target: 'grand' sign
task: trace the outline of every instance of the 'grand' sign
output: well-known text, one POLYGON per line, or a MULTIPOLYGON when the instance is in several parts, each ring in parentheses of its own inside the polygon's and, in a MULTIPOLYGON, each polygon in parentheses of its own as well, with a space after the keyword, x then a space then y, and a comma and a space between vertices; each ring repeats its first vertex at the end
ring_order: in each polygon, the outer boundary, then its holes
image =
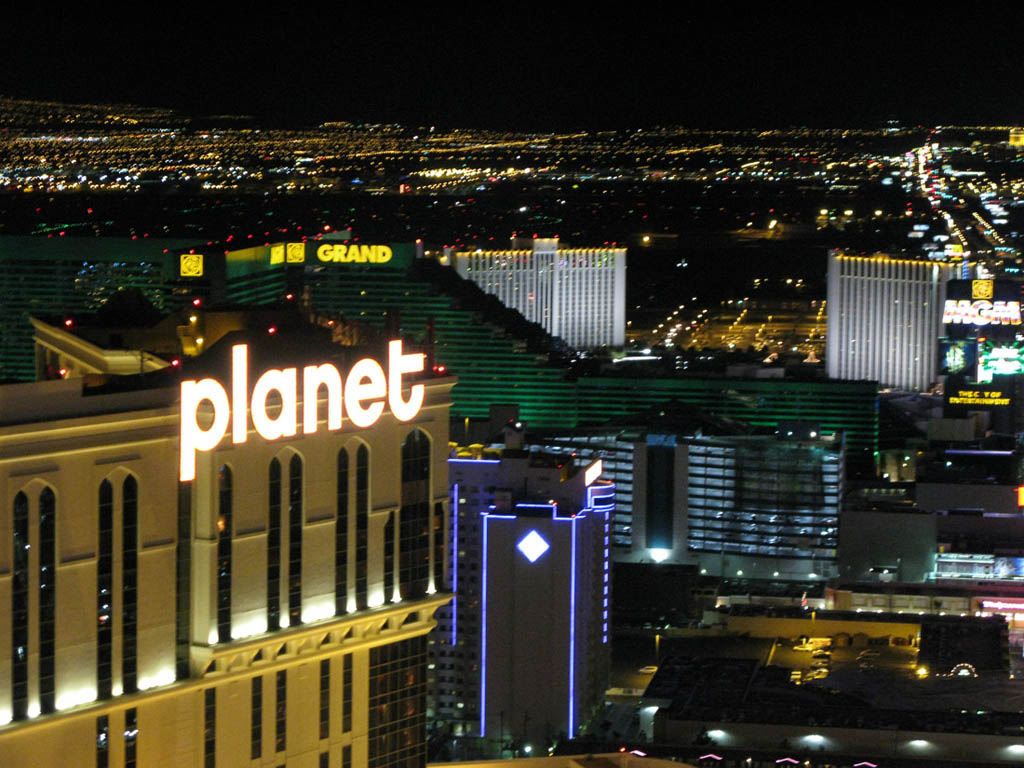
MULTIPOLYGON (((259 376, 250 393, 248 383, 248 345, 232 346, 230 397, 224 386, 214 378, 181 381, 180 414, 180 481, 195 479, 196 453, 214 450, 226 434, 230 423, 233 444, 246 443, 250 421, 257 434, 269 441, 297 434, 299 413, 297 368, 269 369, 259 376), (213 422, 205 429, 199 425, 199 406, 206 400, 213 406, 213 422), (268 412, 267 401, 271 392, 277 392, 281 402, 280 411, 273 417, 268 412)), ((413 419, 421 409, 424 397, 424 384, 410 386, 408 401, 401 396, 403 375, 424 371, 425 354, 403 354, 401 340, 389 341, 387 374, 376 360, 365 358, 353 364, 344 380, 336 366, 328 363, 303 367, 302 372, 302 426, 304 434, 314 434, 318 428, 318 396, 322 386, 327 391, 327 430, 342 429, 342 409, 355 426, 363 428, 373 425, 383 413, 386 401, 396 419, 406 421, 413 419)))

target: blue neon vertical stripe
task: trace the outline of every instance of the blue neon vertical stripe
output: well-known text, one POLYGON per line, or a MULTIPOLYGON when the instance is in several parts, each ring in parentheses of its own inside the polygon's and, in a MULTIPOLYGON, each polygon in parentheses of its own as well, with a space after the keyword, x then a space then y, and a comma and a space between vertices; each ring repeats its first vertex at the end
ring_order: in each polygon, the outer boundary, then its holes
POLYGON ((486 733, 486 661, 487 639, 487 602, 488 568, 488 522, 489 516, 483 515, 482 572, 481 588, 482 592, 481 605, 482 612, 481 631, 481 656, 480 679, 480 737, 484 737, 486 733))
POLYGON ((576 621, 576 526, 577 518, 573 517, 570 530, 571 542, 570 606, 570 632, 569 695, 568 730, 570 739, 575 737, 575 643, 576 621))
POLYGON ((459 586, 458 581, 458 533, 459 511, 459 486, 457 482, 454 486, 452 501, 453 505, 453 533, 452 556, 452 586, 453 596, 451 606, 451 647, 455 647, 457 643, 457 599, 459 586))

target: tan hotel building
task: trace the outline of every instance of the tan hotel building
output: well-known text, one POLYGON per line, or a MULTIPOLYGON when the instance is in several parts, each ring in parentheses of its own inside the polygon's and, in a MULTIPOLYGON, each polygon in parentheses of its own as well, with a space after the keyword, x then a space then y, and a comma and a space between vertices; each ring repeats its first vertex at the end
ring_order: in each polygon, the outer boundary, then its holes
MULTIPOLYGON (((410 421, 399 422, 388 407, 373 426, 328 430, 322 403, 316 432, 298 435, 267 441, 248 423, 245 442, 232 442, 232 430, 212 449, 198 452, 194 481, 179 482, 180 379, 208 376, 227 382, 228 341, 249 343, 249 385, 270 367, 323 362, 325 352, 345 371, 356 357, 374 356, 386 367, 386 352, 263 338, 254 330, 224 339, 194 361, 135 378, 82 376, 102 369, 103 349, 60 327, 37 323, 37 353, 59 362, 64 379, 0 386, 0 767, 73 765, 115 768, 141 766, 291 766, 304 768, 425 765, 426 638, 436 609, 448 601, 446 559, 448 415, 452 377, 407 374, 404 384, 424 384, 424 403, 410 421)), ((199 427, 208 426, 209 401, 197 409, 199 427)))

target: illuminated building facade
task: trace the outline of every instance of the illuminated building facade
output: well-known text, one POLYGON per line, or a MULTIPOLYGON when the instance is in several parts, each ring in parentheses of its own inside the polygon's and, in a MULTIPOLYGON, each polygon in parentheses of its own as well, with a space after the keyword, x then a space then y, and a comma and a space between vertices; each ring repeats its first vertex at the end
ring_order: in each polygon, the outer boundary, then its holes
POLYGON ((73 238, 52 239, 36 237, 0 236, 0 294, 4 299, 0 304, 0 381, 32 380, 35 374, 33 356, 33 330, 28 317, 60 309, 65 312, 94 312, 117 290, 133 288, 141 291, 158 309, 171 309, 180 305, 174 292, 177 276, 177 250, 188 245, 181 240, 73 238))
POLYGON ((746 434, 708 420, 672 424, 675 414, 666 406, 660 423, 624 428, 591 428, 558 435, 553 429, 542 439, 547 450, 602 460, 606 475, 617 487, 613 532, 613 551, 616 562, 694 564, 712 575, 805 579, 810 574, 824 578, 836 574, 838 522, 845 472, 842 434, 821 435, 818 427, 802 423, 784 424, 776 435, 746 434))
POLYGON ((776 436, 706 437, 686 440, 687 471, 688 547, 695 555, 703 572, 729 577, 768 578, 830 578, 838 574, 837 551, 840 509, 845 483, 843 442, 840 435, 822 436, 803 425, 793 425, 776 436))
POLYGON ((603 697, 607 682, 609 655, 610 565, 610 519, 615 486, 600 480, 600 461, 581 468, 559 457, 520 449, 485 451, 478 445, 449 459, 454 554, 450 570, 458 597, 438 614, 438 626, 431 644, 431 660, 436 670, 434 719, 450 722, 454 734, 484 737, 498 744, 511 740, 534 749, 551 745, 561 734, 575 737, 603 697))
POLYGON ((826 369, 830 378, 877 381, 881 387, 912 391, 927 391, 936 381, 938 360, 938 339, 942 334, 941 322, 947 282, 957 276, 958 266, 954 264, 896 259, 880 255, 871 257, 849 256, 833 250, 829 256, 827 299, 828 312, 826 346, 826 369))
POLYGON ((482 289, 575 348, 613 347, 622 346, 625 340, 625 292, 626 248, 559 248, 558 238, 537 238, 532 241, 532 249, 497 251, 459 251, 449 255, 458 274, 475 283, 482 289))
POLYGON ((348 319, 381 329, 396 330, 404 338, 419 342, 432 335, 435 362, 458 374, 458 384, 453 392, 452 414, 461 417, 487 417, 491 403, 515 401, 531 426, 570 426, 602 422, 676 399, 699 406, 707 412, 759 426, 772 426, 789 419, 817 421, 825 431, 844 430, 851 456, 870 456, 878 446, 877 391, 870 381, 817 381, 699 378, 566 377, 565 366, 538 362, 538 356, 549 348, 511 311, 520 326, 467 298, 459 280, 434 260, 417 258, 418 243, 390 243, 391 258, 381 263, 382 250, 368 252, 364 261, 350 261, 336 249, 343 241, 271 244, 222 254, 195 254, 170 242, 131 240, 138 253, 117 239, 42 240, 38 238, 0 238, 0 293, 8 298, 0 304, 0 378, 32 380, 38 371, 28 315, 38 315, 58 307, 67 313, 95 309, 118 287, 137 287, 160 309, 175 309, 198 296, 213 307, 219 299, 247 305, 278 306, 290 294, 296 304, 308 300, 314 312, 343 313, 348 319), (75 284, 73 264, 105 264, 86 270, 90 280, 75 284), (57 248, 67 264, 58 268, 45 261, 56 253, 57 248), (74 286, 94 286, 79 296, 74 286), (480 313, 487 313, 489 324, 479 323, 480 313), (503 330, 497 336, 491 323, 503 330), (319 255, 322 244, 331 247, 319 255))
MULTIPOLYGON (((347 348, 319 339, 314 327, 298 338, 241 331, 177 367, 131 377, 96 375, 0 387, 0 486, 3 490, 0 548, 0 765, 11 767, 67 764, 107 766, 408 766, 426 763, 426 640, 436 609, 447 603, 447 452, 451 378, 408 372, 398 386, 402 403, 423 402, 400 421, 373 380, 393 368, 388 348, 347 348), (341 367, 347 387, 343 417, 331 382, 312 390, 287 383, 307 363, 300 382, 341 367), (194 478, 186 481, 184 441, 194 460, 194 478), (238 369, 239 348, 247 354, 248 367, 238 369), (276 424, 285 434, 267 437, 276 424)), ((71 344, 63 344, 65 360, 81 354, 71 344)))

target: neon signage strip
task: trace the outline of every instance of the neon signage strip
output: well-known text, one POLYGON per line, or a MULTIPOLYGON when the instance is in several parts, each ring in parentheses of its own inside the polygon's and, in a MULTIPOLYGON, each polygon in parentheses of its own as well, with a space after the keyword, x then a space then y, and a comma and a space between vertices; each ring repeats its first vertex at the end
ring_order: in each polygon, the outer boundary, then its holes
POLYGON ((571 530, 570 620, 570 648, 568 731, 571 739, 575 737, 575 646, 576 624, 576 563, 577 559, 576 526, 578 518, 572 517, 571 530))
POLYGON ((482 542, 483 558, 481 587, 482 591, 481 604, 482 617, 481 626, 481 642, 480 699, 480 738, 486 737, 486 683, 487 661, 486 655, 487 645, 487 608, 488 564, 488 527, 489 515, 483 514, 483 537, 482 542))
MULTIPOLYGON (((298 426, 298 368, 268 369, 256 381, 250 394, 248 390, 248 345, 242 344, 231 347, 231 398, 222 383, 212 378, 182 381, 180 393, 180 481, 185 482, 195 479, 196 453, 214 450, 227 433, 230 420, 232 443, 246 443, 250 422, 261 437, 269 441, 296 435, 298 426), (200 428, 198 416, 200 406, 205 400, 213 406, 213 421, 207 429, 200 428), (271 392, 277 392, 282 403, 279 415, 272 418, 267 411, 267 402, 271 392)), ((360 428, 372 427, 384 412, 385 400, 395 418, 403 422, 412 420, 422 408, 425 390, 423 383, 411 386, 408 401, 402 398, 403 375, 424 371, 425 354, 403 354, 401 339, 388 343, 388 372, 373 358, 363 358, 352 365, 344 382, 336 366, 329 363, 304 367, 302 371, 302 434, 314 434, 319 427, 318 398, 321 388, 327 390, 327 430, 336 431, 342 429, 342 405, 351 423, 360 428)))
POLYGON ((571 517, 561 517, 553 516, 553 522, 570 522, 570 567, 569 662, 568 730, 571 739, 575 737, 575 681, 576 663, 575 659, 576 641, 576 602, 577 522, 586 515, 589 509, 585 509, 571 517))
POLYGON ((488 523, 490 519, 517 519, 515 515, 500 515, 485 513, 481 513, 483 520, 483 536, 482 551, 483 555, 481 597, 481 640, 480 695, 480 738, 484 737, 486 733, 486 688, 487 658, 486 654, 487 644, 487 605, 488 542, 488 523))
POLYGON ((1024 611, 1024 601, 986 600, 982 600, 982 609, 1018 611, 1024 611))
POLYGON ((322 262, 388 263, 392 258, 392 248, 383 245, 349 244, 325 244, 319 246, 316 251, 317 259, 322 262))
POLYGON ((453 533, 452 556, 452 573, 453 597, 451 603, 451 647, 455 648, 457 641, 457 597, 459 589, 458 580, 458 534, 459 512, 459 483, 454 483, 452 501, 453 509, 453 533))

